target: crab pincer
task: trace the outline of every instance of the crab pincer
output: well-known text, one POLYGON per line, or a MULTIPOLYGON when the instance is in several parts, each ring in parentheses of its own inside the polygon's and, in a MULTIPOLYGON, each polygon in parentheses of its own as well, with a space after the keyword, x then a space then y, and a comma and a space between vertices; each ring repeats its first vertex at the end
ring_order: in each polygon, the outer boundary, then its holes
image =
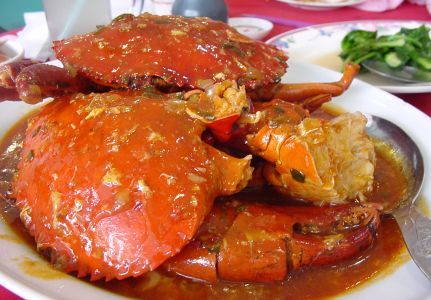
POLYGON ((95 84, 91 83, 88 79, 70 74, 66 69, 51 65, 41 63, 27 59, 22 61, 17 62, 6 65, 0 68, 0 87, 10 90, 15 90, 21 100, 27 103, 32 104, 38 103, 47 97, 53 97, 80 92, 88 92, 91 90, 96 90, 95 84))
POLYGON ((283 280, 300 268, 308 266, 314 266, 330 264, 352 257, 371 245, 375 237, 376 231, 380 223, 379 205, 370 204, 365 205, 351 204, 342 205, 335 207, 317 207, 275 206, 245 203, 236 200, 225 203, 218 203, 206 220, 195 239, 177 256, 170 259, 164 266, 169 271, 188 277, 213 282, 219 280, 253 282, 270 282, 283 280))

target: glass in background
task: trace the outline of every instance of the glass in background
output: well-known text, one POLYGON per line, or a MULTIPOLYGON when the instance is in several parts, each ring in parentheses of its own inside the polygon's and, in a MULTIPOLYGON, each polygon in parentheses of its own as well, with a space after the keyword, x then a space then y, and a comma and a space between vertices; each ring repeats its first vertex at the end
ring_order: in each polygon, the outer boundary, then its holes
POLYGON ((228 17, 228 13, 226 4, 224 0, 176 0, 173 6, 172 10, 172 14, 176 15, 180 15, 188 17, 208 17, 214 20, 218 20, 220 21, 227 22, 228 17))
POLYGON ((44 8, 51 41, 67 38, 73 35, 86 33, 96 30, 97 26, 110 24, 111 19, 110 0, 43 0, 44 8))

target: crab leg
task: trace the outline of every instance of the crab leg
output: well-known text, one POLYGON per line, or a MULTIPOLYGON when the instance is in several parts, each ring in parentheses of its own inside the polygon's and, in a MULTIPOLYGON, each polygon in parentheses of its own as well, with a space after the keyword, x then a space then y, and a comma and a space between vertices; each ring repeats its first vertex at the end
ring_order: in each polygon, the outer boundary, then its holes
POLYGON ((346 64, 344 68, 344 72, 342 77, 339 81, 330 83, 297 83, 283 84, 281 83, 268 85, 260 88, 248 94, 254 100, 268 100, 278 98, 290 102, 300 102, 311 97, 322 94, 329 94, 332 96, 337 96, 342 94, 350 85, 361 66, 354 64, 346 64))
POLYGON ((59 96, 79 92, 88 92, 92 90, 97 90, 95 84, 86 79, 79 76, 72 76, 65 69, 50 65, 35 63, 34 61, 24 60, 24 61, 7 65, 0 69, 0 87, 16 91, 20 99, 27 103, 33 104, 41 101, 45 98, 59 96))
POLYGON ((217 204, 193 242, 188 245, 179 255, 172 258, 163 266, 168 270, 187 277, 213 282, 219 279, 234 281, 268 282, 286 279, 289 274, 302 267, 332 264, 351 257, 372 244, 380 221, 378 207, 372 204, 364 206, 352 204, 333 207, 279 207, 255 204, 248 204, 234 201, 229 203, 217 204))
POLYGON ((203 223, 200 227, 195 239, 186 245, 179 254, 167 261, 162 267, 170 271, 186 277, 202 280, 208 282, 215 282, 218 280, 217 267, 217 257, 223 237, 232 225, 236 218, 239 212, 240 203, 234 200, 223 203, 216 203, 213 207, 203 223))

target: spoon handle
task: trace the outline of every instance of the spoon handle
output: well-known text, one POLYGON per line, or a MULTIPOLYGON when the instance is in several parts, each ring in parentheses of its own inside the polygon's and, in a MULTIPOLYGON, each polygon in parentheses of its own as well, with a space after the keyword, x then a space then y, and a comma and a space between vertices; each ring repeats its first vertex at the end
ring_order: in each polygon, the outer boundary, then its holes
POLYGON ((429 280, 431 280, 431 219, 425 216, 413 204, 409 207, 406 207, 395 212, 394 216, 402 232, 406 244, 412 258, 416 264, 422 271, 426 275, 429 280))

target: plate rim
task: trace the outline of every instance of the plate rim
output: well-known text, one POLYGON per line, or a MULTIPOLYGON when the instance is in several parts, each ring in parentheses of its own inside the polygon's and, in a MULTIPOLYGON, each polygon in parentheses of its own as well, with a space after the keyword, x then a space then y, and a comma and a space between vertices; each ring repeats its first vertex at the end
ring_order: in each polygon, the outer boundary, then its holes
POLYGON ((14 56, 10 57, 4 61, 0 62, 0 67, 13 62, 20 60, 24 57, 25 53, 25 50, 23 45, 15 40, 7 40, 2 44, 0 45, 0 49, 3 48, 8 48, 9 50, 14 52, 14 56))
MULTIPOLYGON (((342 21, 323 23, 315 24, 294 29, 283 32, 272 37, 265 41, 265 43, 270 44, 286 35, 292 35, 300 32, 323 27, 335 26, 347 24, 368 23, 421 23, 429 25, 431 28, 431 21, 411 20, 389 19, 382 20, 376 19, 367 19, 363 20, 342 21)), ((281 0, 276 0, 279 1, 281 0)))
POLYGON ((295 0, 276 0, 279 2, 290 4, 293 6, 297 7, 310 8, 308 9, 315 8, 324 8, 328 9, 335 8, 339 8, 347 6, 351 6, 363 3, 364 2, 368 0, 348 0, 340 2, 333 2, 335 3, 327 2, 322 2, 318 1, 314 2, 313 1, 309 2, 302 2, 295 0))

